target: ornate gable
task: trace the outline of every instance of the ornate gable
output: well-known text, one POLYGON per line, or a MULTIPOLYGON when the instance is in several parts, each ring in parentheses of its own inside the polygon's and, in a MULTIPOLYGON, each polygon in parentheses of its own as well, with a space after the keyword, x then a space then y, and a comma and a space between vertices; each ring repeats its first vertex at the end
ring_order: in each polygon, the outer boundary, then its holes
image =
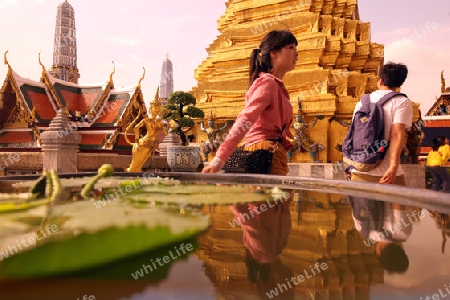
POLYGON ((426 116, 437 116, 450 115, 450 93, 445 93, 440 96, 433 105, 427 113, 426 116))
POLYGON ((56 78, 46 71, 44 66, 41 64, 43 69, 42 74, 41 81, 45 83, 48 93, 54 97, 57 107, 63 109, 70 119, 82 116, 89 116, 90 119, 96 119, 102 107, 109 97, 111 89, 114 87, 112 76, 115 71, 111 73, 109 81, 103 86, 99 85, 93 86, 82 86, 72 83, 63 81, 56 78))

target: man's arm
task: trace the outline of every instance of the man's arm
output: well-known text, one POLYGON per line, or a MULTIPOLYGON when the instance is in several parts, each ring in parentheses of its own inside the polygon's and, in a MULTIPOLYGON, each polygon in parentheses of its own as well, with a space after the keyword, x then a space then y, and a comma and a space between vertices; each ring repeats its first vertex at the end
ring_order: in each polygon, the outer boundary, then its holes
POLYGON ((384 176, 380 179, 379 183, 388 184, 394 184, 396 180, 396 175, 398 167, 400 163, 400 157, 405 140, 406 135, 405 132, 406 128, 405 124, 398 123, 392 125, 390 142, 389 149, 390 154, 388 158, 390 164, 389 169, 385 172, 384 176))

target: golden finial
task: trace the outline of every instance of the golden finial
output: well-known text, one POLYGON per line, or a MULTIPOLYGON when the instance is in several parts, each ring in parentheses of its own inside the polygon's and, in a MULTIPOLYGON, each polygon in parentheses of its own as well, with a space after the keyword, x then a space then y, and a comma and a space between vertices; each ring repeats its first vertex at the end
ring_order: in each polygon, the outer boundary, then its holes
POLYGON ((7 65, 8 65, 8 71, 7 76, 11 76, 12 74, 12 69, 7 59, 7 54, 9 51, 8 49, 4 54, 4 64, 7 65))
POLYGON ((40 66, 41 64, 42 69, 42 73, 41 78, 45 78, 46 71, 45 67, 41 61, 41 52, 39 52, 38 55, 38 59, 40 66))
POLYGON ((45 69, 45 68, 41 61, 41 52, 39 52, 38 55, 38 60, 40 65, 45 69))
POLYGON ((7 58, 7 54, 9 51, 8 49, 4 54, 4 64, 9 66, 9 64, 7 58))
POLYGON ((138 86, 136 87, 141 88, 141 82, 145 77, 146 71, 144 66, 143 68, 144 72, 143 70, 143 75, 140 80, 139 79, 138 86))
POLYGON ((210 109, 210 116, 209 120, 214 120, 212 109, 211 107, 210 109))
POLYGON ((110 75, 110 82, 112 82, 112 80, 113 82, 112 77, 115 72, 115 64, 113 60, 112 62, 113 66, 113 70, 111 74, 110 75))
POLYGON ((158 85, 155 95, 154 101, 159 101, 159 85, 158 85))
POLYGON ((298 111, 299 113, 303 113, 302 101, 301 100, 300 96, 298 96, 297 101, 298 107, 298 111))

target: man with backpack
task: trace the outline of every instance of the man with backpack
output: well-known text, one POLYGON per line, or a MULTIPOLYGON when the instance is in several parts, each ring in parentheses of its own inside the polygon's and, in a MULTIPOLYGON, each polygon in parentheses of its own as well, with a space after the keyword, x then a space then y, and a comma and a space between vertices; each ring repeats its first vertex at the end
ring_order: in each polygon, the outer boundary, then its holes
MULTIPOLYGON (((351 126, 342 146, 344 162, 350 166, 346 169, 351 173, 351 180, 384 184, 406 185, 404 174, 400 164, 401 153, 406 140, 406 130, 412 126, 412 101, 405 95, 397 92, 406 79, 408 71, 406 65, 389 62, 379 69, 378 90, 363 96, 356 106, 351 126)), ((378 203, 370 199, 349 196, 348 199, 351 206, 356 228, 365 239, 370 238, 376 243, 376 251, 379 256, 381 264, 386 271, 403 273, 408 267, 409 261, 400 243, 404 241, 411 232, 412 227, 405 227, 405 232, 392 231, 384 237, 380 237, 378 233, 400 222, 404 221, 410 211, 410 207, 391 202, 378 203)))
POLYGON ((343 143, 343 150, 344 162, 353 166, 350 180, 389 184, 405 185, 405 178, 400 163, 400 157, 405 142, 406 130, 412 126, 412 102, 405 94, 396 93, 406 79, 408 71, 406 65, 389 62, 381 67, 377 84, 378 90, 363 96, 356 106, 354 112, 354 117, 348 134, 343 143))

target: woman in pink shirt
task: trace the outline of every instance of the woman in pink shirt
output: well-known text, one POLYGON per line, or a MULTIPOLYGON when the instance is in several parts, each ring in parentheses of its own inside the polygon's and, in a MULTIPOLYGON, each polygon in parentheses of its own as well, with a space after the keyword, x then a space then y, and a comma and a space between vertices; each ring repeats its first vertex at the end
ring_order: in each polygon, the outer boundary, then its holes
POLYGON ((275 150, 272 162, 270 174, 279 175, 286 175, 289 170, 287 164, 288 160, 286 151, 288 151, 293 147, 290 141, 293 137, 289 129, 293 119, 293 110, 287 90, 282 80, 285 74, 294 69, 298 56, 296 48, 298 44, 297 40, 291 32, 284 30, 276 30, 268 33, 263 39, 259 48, 252 51, 250 59, 250 87, 245 96, 245 108, 238 116, 226 139, 220 146, 214 158, 208 166, 203 169, 203 173, 214 173, 219 172, 233 151, 245 135, 245 150, 252 151, 260 149, 275 150))

